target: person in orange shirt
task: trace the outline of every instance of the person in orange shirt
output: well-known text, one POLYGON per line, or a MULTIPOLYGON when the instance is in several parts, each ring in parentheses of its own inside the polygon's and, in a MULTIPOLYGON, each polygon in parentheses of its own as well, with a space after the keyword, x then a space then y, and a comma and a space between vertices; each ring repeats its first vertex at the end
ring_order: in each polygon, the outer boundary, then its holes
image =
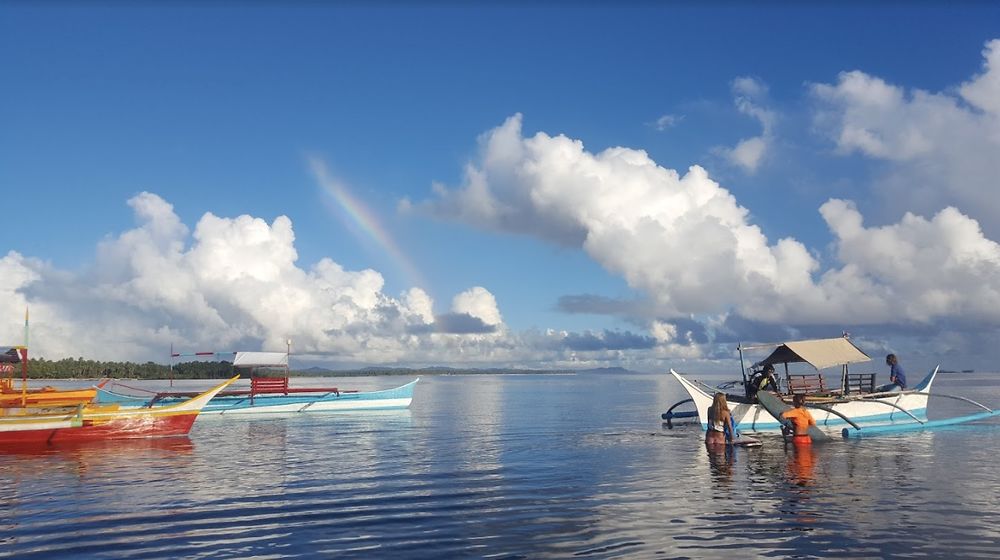
POLYGON ((797 393, 793 398, 794 408, 781 413, 780 420, 787 420, 791 422, 794 430, 793 443, 799 445, 810 445, 812 441, 808 433, 809 427, 815 425, 816 423, 810 412, 804 407, 805 396, 797 393))

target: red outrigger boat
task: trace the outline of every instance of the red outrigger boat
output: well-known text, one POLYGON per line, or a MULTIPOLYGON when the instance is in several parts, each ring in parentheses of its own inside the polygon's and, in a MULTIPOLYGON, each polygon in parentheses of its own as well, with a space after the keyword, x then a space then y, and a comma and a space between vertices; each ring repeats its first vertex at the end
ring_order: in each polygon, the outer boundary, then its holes
POLYGON ((61 413, 29 414, 18 414, 12 410, 0 417, 0 452, 5 445, 46 444, 65 442, 172 436, 186 435, 203 407, 220 392, 240 377, 236 376, 195 397, 176 404, 156 407, 119 409, 118 405, 96 406, 78 405, 75 409, 61 413))

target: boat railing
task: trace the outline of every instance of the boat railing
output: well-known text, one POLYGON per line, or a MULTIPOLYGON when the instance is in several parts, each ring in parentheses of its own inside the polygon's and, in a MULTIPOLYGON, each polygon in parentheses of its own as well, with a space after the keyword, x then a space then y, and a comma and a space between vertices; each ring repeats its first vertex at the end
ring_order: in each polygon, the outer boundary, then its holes
POLYGON ((846 376, 845 394, 858 394, 873 393, 875 390, 875 373, 851 373, 846 376))
POLYGON ((822 374, 817 373, 815 374, 787 374, 786 379, 787 387, 789 394, 805 394, 826 393, 828 390, 824 382, 822 374))

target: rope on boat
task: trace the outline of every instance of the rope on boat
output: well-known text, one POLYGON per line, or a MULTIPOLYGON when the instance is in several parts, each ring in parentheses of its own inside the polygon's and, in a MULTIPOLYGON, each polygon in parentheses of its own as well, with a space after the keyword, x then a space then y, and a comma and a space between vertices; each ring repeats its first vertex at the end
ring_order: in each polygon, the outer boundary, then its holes
POLYGON ((131 386, 120 382, 116 380, 112 380, 111 383, 114 385, 120 386, 126 388, 130 390, 146 393, 157 396, 158 392, 136 387, 131 386))

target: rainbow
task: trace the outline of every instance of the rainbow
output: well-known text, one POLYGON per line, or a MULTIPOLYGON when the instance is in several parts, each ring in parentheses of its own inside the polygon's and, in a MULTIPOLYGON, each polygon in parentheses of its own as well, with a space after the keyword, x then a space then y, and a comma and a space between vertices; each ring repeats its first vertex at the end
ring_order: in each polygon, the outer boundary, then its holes
POLYGON ((343 184, 330 174, 324 161, 317 157, 309 157, 310 167, 321 189, 326 196, 324 200, 328 205, 330 201, 336 204, 339 213, 347 216, 353 226, 349 228, 357 235, 361 234, 375 242, 405 276, 411 286, 425 288, 426 284, 418 268, 400 248, 392 236, 382 225, 374 213, 361 201, 352 195, 343 184))

